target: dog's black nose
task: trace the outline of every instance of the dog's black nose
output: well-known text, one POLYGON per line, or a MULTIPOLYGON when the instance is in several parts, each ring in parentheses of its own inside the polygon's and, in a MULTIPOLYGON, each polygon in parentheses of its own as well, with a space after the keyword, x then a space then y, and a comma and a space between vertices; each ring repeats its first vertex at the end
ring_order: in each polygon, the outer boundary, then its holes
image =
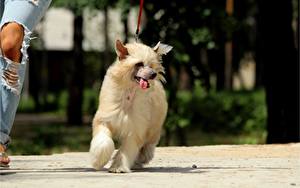
POLYGON ((157 73, 156 72, 152 72, 150 78, 150 79, 154 79, 157 75, 157 73))

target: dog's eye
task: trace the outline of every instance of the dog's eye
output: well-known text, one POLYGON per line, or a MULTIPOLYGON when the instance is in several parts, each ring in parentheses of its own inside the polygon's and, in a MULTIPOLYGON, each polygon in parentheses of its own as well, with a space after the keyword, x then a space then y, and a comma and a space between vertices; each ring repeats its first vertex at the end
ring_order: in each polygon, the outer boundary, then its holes
POLYGON ((142 62, 140 62, 134 65, 137 67, 145 66, 144 65, 144 63, 142 62))

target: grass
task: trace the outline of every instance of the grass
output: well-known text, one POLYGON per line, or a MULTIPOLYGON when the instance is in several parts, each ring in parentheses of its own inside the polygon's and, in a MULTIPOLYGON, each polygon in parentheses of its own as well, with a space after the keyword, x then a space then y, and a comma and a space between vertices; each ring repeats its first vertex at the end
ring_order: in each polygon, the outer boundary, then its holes
POLYGON ((20 124, 14 126, 11 136, 12 140, 11 144, 8 151, 12 154, 33 155, 58 153, 74 151, 87 151, 91 137, 91 127, 87 125, 77 126, 69 126, 61 124, 50 124, 36 125, 20 124))

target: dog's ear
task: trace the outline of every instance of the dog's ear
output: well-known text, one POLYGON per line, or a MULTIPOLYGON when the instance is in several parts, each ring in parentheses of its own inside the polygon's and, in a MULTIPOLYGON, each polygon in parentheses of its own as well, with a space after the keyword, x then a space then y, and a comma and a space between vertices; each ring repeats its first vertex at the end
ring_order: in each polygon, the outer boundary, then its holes
POLYGON ((153 46, 153 50, 158 54, 161 55, 165 55, 172 50, 173 47, 169 45, 161 43, 162 42, 158 42, 154 48, 153 46))
POLYGON ((117 54, 119 58, 119 60, 125 59, 128 54, 128 50, 127 49, 122 43, 120 40, 116 40, 115 49, 117 54))

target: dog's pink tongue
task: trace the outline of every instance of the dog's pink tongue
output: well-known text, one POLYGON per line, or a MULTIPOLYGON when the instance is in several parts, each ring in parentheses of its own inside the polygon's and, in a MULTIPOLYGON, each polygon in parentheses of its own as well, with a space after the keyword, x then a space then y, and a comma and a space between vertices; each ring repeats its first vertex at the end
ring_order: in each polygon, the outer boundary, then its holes
POLYGON ((142 89, 147 89, 148 87, 148 82, 143 79, 140 79, 139 84, 142 89))

